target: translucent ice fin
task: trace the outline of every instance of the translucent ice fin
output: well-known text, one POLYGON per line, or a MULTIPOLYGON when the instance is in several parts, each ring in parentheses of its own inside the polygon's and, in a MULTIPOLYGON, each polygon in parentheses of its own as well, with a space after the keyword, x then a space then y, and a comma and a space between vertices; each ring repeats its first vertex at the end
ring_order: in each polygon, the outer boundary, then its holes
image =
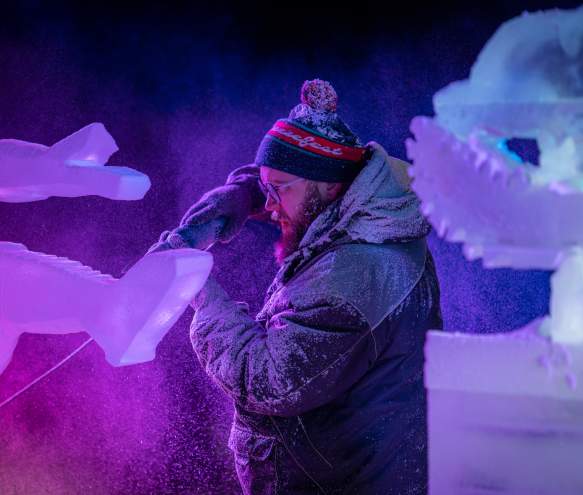
MULTIPOLYGON (((13 356, 14 350, 16 347, 20 334, 13 333, 8 331, 2 326, 0 326, 0 375, 10 362, 13 356)), ((1 325, 1 319, 0 324, 1 325)))
POLYGON ((191 249, 179 249, 147 255, 132 267, 112 288, 107 306, 99 318, 87 324, 94 327, 92 335, 105 351, 108 362, 114 365, 125 365, 147 361, 154 359, 156 346, 181 315, 185 309, 205 283, 213 264, 212 255, 208 252, 191 249))
POLYGON ((117 149, 115 142, 102 124, 96 123, 87 126, 50 147, 16 140, 0 140, 0 201, 13 202, 38 201, 52 196, 73 197, 91 195, 97 195, 116 200, 130 200, 141 199, 151 186, 148 176, 130 168, 103 165, 117 149))
POLYGON ((51 146, 47 151, 46 157, 52 160, 65 162, 77 160, 86 161, 90 161, 97 165, 104 165, 108 160, 118 149, 117 145, 112 137, 101 123, 92 123, 51 146))
POLYGON ((103 349, 109 362, 115 365, 143 362, 154 358, 156 346, 205 282, 212 266, 212 254, 195 250, 175 250, 149 255, 141 259, 120 281, 69 259, 28 251, 24 245, 0 242, 0 253, 0 373, 7 366, 19 336, 24 332, 35 333, 64 334, 84 331, 90 334, 103 349))

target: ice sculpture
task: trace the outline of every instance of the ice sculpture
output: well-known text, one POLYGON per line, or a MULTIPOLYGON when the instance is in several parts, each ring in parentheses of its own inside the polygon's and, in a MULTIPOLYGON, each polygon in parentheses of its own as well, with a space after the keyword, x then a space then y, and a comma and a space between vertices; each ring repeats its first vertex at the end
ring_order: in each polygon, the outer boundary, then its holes
POLYGON ((116 200, 132 200, 141 199, 150 187, 150 181, 147 175, 127 167, 104 166, 110 156, 118 150, 115 142, 102 124, 93 123, 49 147, 34 143, 10 139, 0 139, 0 201, 9 202, 26 202, 46 199, 51 196, 72 197, 88 195, 97 195, 116 200))
MULTIPOLYGON (((573 11, 555 11, 525 14, 502 25, 482 51, 472 69, 470 80, 454 83, 434 95, 436 120, 420 117, 413 119, 411 129, 416 139, 407 141, 408 153, 416 165, 411 172, 415 177, 414 188, 422 200, 424 211, 441 235, 454 242, 463 242, 465 255, 471 259, 482 257, 486 267, 558 269, 572 256, 577 256, 575 248, 583 245, 583 96, 583 6, 573 11), (540 166, 517 162, 502 143, 509 138, 536 138, 540 151, 540 166)), ((560 317, 545 324, 556 340, 564 342, 583 342, 583 318, 567 332, 558 326, 560 317)), ((570 312, 568 307, 562 308, 561 300, 572 300, 568 293, 558 294, 554 291, 552 305, 555 312, 570 312)), ((579 263, 570 263, 577 270, 579 263)))
POLYGON ((119 280, 69 259, 28 251, 24 245, 7 242, 0 242, 0 369, 0 374, 9 363, 19 337, 24 332, 54 334, 85 332, 92 336, 103 350, 109 363, 116 366, 144 362, 154 358, 156 347, 206 281, 212 267, 212 254, 194 249, 179 249, 150 254, 141 259, 119 280))
POLYGON ((507 334, 479 335, 431 331, 425 347, 425 381, 428 395, 429 495, 479 495, 493 494, 516 495, 581 495, 583 489, 583 346, 566 344, 561 345, 540 337, 538 331, 539 319, 524 328, 507 334))
POLYGON ((583 189, 583 5, 575 10, 567 11, 557 10, 524 14, 503 24, 486 44, 472 67, 469 79, 452 83, 434 95, 434 106, 439 124, 463 139, 476 133, 476 141, 485 134, 489 134, 491 144, 498 144, 510 137, 537 139, 540 152, 540 167, 523 166, 533 184, 549 184, 560 182, 563 189, 583 189))
MULTIPOLYGON (((146 255, 119 280, 96 271, 75 261, 30 251, 24 245, 0 241, 0 374, 10 361, 20 335, 25 332, 58 334, 88 332, 104 351, 108 362, 116 366, 144 362, 154 358, 156 347, 206 281, 212 267, 212 255, 202 250, 214 241, 213 231, 206 230, 192 239, 200 249, 179 249, 146 255)), ((0 201, 11 202, 37 201, 53 196, 78 196, 94 194, 117 200, 141 199, 151 186, 148 176, 127 167, 103 166, 118 147, 102 124, 94 122, 50 147, 16 140, 0 140, 0 201)))
POLYGON ((467 259, 482 258, 485 266, 553 270, 550 315, 509 334, 482 336, 456 333, 428 332, 425 377, 428 391, 430 491, 431 495, 492 493, 583 494, 583 327, 583 7, 569 11, 556 10, 522 15, 503 24, 486 44, 472 68, 469 80, 453 83, 434 95, 435 119, 416 117, 410 125, 415 138, 407 142, 408 155, 415 162, 410 172, 424 212, 439 234, 451 242, 461 242, 467 259), (523 162, 507 150, 506 141, 511 138, 535 139, 540 151, 539 166, 523 162))

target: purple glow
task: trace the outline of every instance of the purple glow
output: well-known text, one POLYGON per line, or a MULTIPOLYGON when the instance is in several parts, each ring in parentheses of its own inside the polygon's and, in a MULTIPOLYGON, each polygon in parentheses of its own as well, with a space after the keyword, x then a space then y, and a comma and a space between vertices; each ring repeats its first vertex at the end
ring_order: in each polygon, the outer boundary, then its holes
MULTIPOLYGON (((0 205, 0 240, 23 243, 33 251, 55 253, 119 277, 123 268, 142 257, 163 230, 174 228, 188 207, 210 188, 221 185, 232 168, 252 161, 259 141, 276 118, 284 118, 302 80, 316 76, 332 80, 342 92, 342 110, 359 135, 376 140, 402 159, 410 118, 430 111, 431 95, 447 83, 466 74, 475 53, 509 11, 495 5, 486 13, 456 12, 425 24, 416 4, 410 18, 393 22, 389 31, 385 16, 351 11, 349 20, 325 22, 316 30, 312 19, 305 16, 262 18, 266 11, 245 10, 251 16, 232 24, 251 37, 233 42, 228 16, 209 16, 202 6, 189 16, 164 6, 164 13, 154 16, 145 9, 125 11, 100 7, 78 20, 75 7, 60 13, 50 4, 51 15, 27 11, 25 29, 0 35, 0 110, 0 137, 14 137, 51 144, 91 121, 104 122, 120 146, 115 162, 134 164, 152 179, 152 188, 141 202, 113 202, 96 196, 71 199, 52 198, 39 203, 0 205), (354 26, 360 26, 361 34, 353 38, 354 26)), ((112 369, 98 346, 92 344, 54 374, 1 411, 0 490, 4 493, 186 494, 219 495, 240 493, 231 453, 226 446, 233 408, 218 388, 211 383, 194 356, 188 336, 189 309, 159 344, 154 362, 112 369)), ((431 235, 430 240, 441 282, 446 327, 473 332, 505 331, 548 311, 548 273, 484 270, 479 262, 467 263, 458 247, 431 235)), ((239 237, 229 244, 213 246, 215 276, 235 300, 248 301, 255 314, 276 270, 272 246, 279 233, 270 225, 250 221, 239 237)), ((11 364, 0 377, 0 402, 60 361, 87 338, 82 333, 62 336, 22 334, 11 364)))
POLYGON ((86 332, 101 346, 109 363, 118 366, 154 360, 156 347, 206 281, 212 267, 212 254, 196 250, 176 250, 147 255, 134 266, 119 281, 74 261, 29 251, 23 245, 0 242, 0 270, 4 274, 0 286, 2 301, 0 316, 2 324, 0 363, 0 373, 7 367, 21 333, 58 334, 86 332))

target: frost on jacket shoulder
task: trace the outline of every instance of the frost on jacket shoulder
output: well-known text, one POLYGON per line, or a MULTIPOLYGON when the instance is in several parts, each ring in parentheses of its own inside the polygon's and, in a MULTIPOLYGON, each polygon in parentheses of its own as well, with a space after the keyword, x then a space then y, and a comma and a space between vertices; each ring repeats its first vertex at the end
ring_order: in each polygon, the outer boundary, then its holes
POLYGON ((316 287, 305 286, 303 291, 296 292, 299 297, 290 294, 285 303, 280 297, 277 312, 272 313, 268 321, 256 321, 239 308, 212 278, 205 287, 204 294, 196 298, 196 309, 191 328, 191 339, 196 354, 208 375, 243 409, 263 414, 289 416, 300 414, 327 402, 351 384, 342 379, 343 370, 355 365, 352 350, 365 336, 367 325, 362 315, 340 295, 320 290, 322 278, 311 280, 316 287))
POLYGON ((399 263, 389 266, 385 262, 391 247, 347 244, 327 253, 275 293, 255 320, 230 299, 218 284, 211 279, 196 301, 196 309, 191 328, 191 339, 198 358, 208 375, 244 409, 263 414, 290 416, 301 414, 329 402, 347 390, 369 370, 380 351, 374 332, 376 327, 406 296, 420 275, 403 276, 408 266, 413 266, 416 256, 424 256, 423 244, 410 251, 399 251, 399 263))
POLYGON ((356 309, 363 317, 369 329, 374 329, 401 303, 421 277, 425 261, 426 245, 424 239, 401 244, 366 244, 350 243, 338 244, 318 257, 300 270, 272 296, 258 315, 258 319, 277 311, 280 304, 285 304, 289 301, 307 302, 317 295, 324 297, 335 297, 356 309))

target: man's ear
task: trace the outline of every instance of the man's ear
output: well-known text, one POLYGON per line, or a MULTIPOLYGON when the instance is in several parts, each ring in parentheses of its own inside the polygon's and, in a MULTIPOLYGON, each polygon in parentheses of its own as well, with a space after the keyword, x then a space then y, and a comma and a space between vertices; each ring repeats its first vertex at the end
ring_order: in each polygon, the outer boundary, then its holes
POLYGON ((318 182, 320 193, 325 200, 331 201, 335 199, 339 196, 342 191, 343 187, 343 183, 335 182, 318 182))

